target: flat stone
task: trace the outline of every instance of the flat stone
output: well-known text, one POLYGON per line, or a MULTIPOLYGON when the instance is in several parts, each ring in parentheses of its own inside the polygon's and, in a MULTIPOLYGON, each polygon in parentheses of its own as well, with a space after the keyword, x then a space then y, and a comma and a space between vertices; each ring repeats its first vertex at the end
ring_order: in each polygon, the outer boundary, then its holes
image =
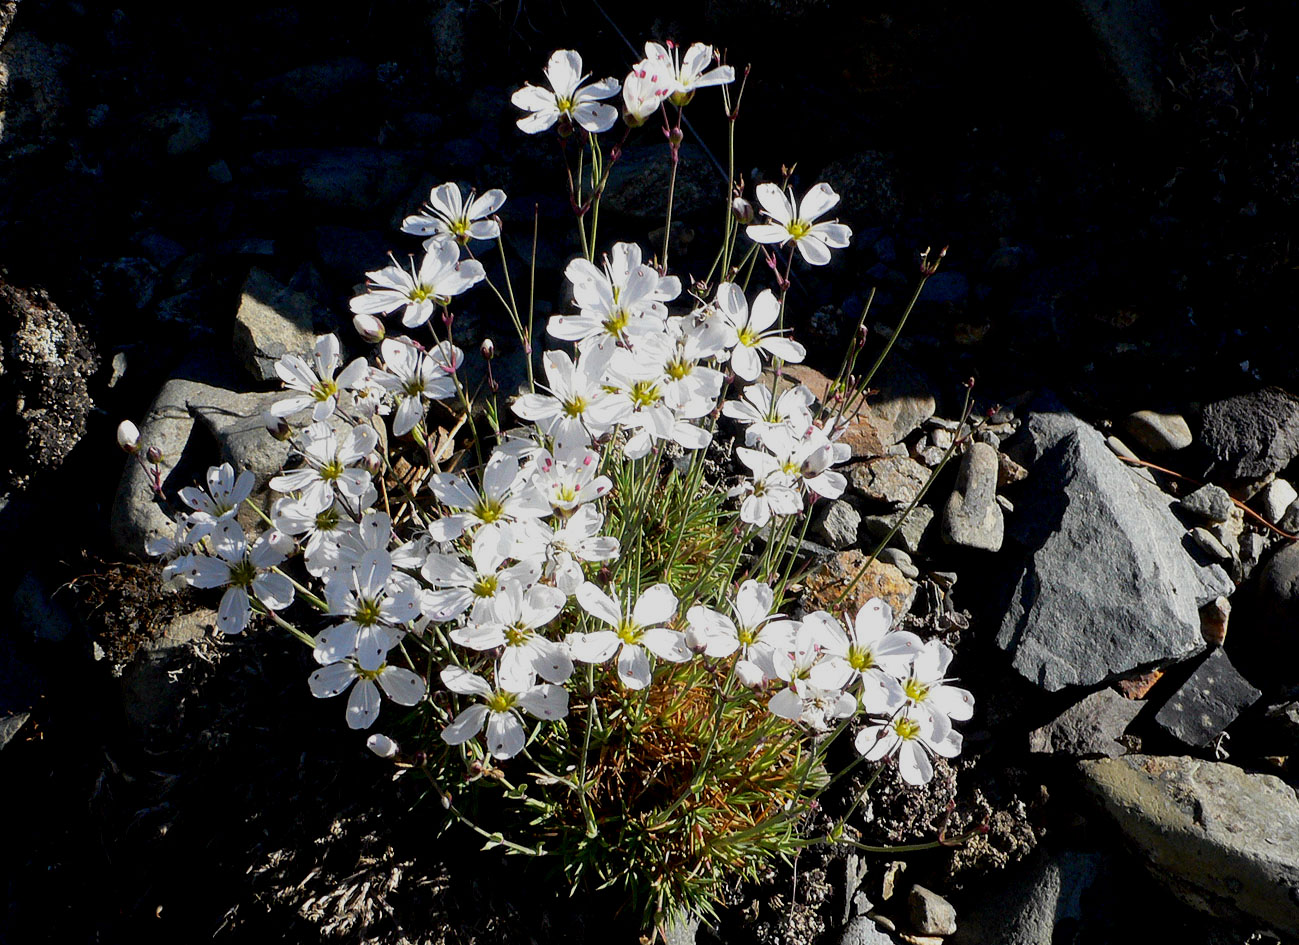
POLYGON ((908 910, 912 929, 924 936, 950 936, 957 930, 956 910, 944 897, 916 883, 912 887, 908 895, 908 910))
POLYGON ((295 354, 311 360, 317 335, 332 330, 333 319, 311 296, 291 290, 260 269, 253 268, 243 286, 234 329, 234 347, 242 366, 255 380, 280 382, 275 370, 275 363, 286 354, 295 354))
POLYGON ((1133 461, 1138 460, 1137 455, 1120 439, 1116 436, 1111 435, 1106 438, 1106 445, 1118 456, 1122 459, 1133 461))
POLYGON ((850 502, 841 499, 824 503, 817 512, 809 529, 812 538, 835 550, 840 550, 850 547, 856 543, 862 516, 850 502))
POLYGON ((1271 523, 1276 524, 1284 517, 1287 510, 1299 498, 1299 494, 1291 483, 1283 479, 1272 479, 1256 496, 1261 514, 1271 523))
POLYGON ((947 543, 994 552, 1000 550, 1004 535, 1004 516, 997 502, 996 489, 999 468, 997 451, 986 444, 975 442, 968 447, 959 467, 953 492, 945 504, 942 519, 942 537, 947 543))
POLYGON ((1144 706, 1143 702, 1126 698, 1113 690, 1106 688, 1094 692, 1075 703, 1046 725, 1030 733, 1028 737, 1029 750, 1034 753, 1055 754, 1072 757, 1116 757, 1124 753, 1125 749, 1117 740, 1126 730, 1144 706))
POLYGON ((904 507, 912 502, 924 487, 931 475, 928 469, 907 456, 887 456, 855 464, 846 470, 851 490, 869 500, 887 503, 896 508, 904 507))
POLYGON ((1164 414, 1146 410, 1133 413, 1124 420, 1124 428, 1133 441, 1153 453, 1162 453, 1180 450, 1190 446, 1193 441, 1191 430, 1186 420, 1179 414, 1164 414))
POLYGON ((1183 744, 1193 748, 1203 748, 1209 745, 1247 708, 1260 698, 1261 692, 1244 679, 1232 664, 1224 650, 1217 648, 1211 650, 1184 684, 1172 694, 1154 716, 1155 725, 1183 744))
POLYGON ((886 547, 879 552, 879 560, 895 566, 908 578, 914 580, 919 577, 919 571, 908 554, 900 548, 886 547))
POLYGON ((909 515, 903 516, 904 510, 884 515, 867 516, 862 519, 862 524, 870 538, 877 542, 883 540, 900 520, 901 524, 891 540, 910 554, 916 553, 925 534, 935 515, 934 511, 926 505, 915 506, 909 515))
POLYGON ((1181 545, 1185 527, 1170 513, 1168 496, 1139 477, 1107 449, 1100 433, 1049 401, 1026 422, 1016 446, 1032 473, 1008 536, 1024 551, 1019 563, 1009 562, 1009 598, 996 641, 1010 656, 1016 671, 1051 692, 1073 685, 1092 687, 1185 658, 1202 648, 1198 607, 1235 587, 1221 568, 1200 568, 1181 545))
POLYGON ((1193 907, 1228 920, 1263 924, 1285 937, 1299 936, 1299 802, 1294 789, 1275 776, 1248 773, 1233 765, 1190 758, 1127 755, 1120 758, 1079 762, 1085 788, 1097 799, 1144 862, 1154 879, 1193 907))
POLYGON ((1132 700, 1140 700, 1145 698, 1164 674, 1163 670, 1155 669, 1144 673, 1115 681, 1113 685, 1115 690, 1125 698, 1132 700))
POLYGON ((1299 454, 1299 398, 1277 387, 1267 388, 1214 402, 1204 408, 1200 438, 1213 460, 1213 474, 1231 479, 1259 478, 1280 471, 1299 454))
POLYGON ((1232 510, 1235 506, 1230 494, 1220 486, 1213 484, 1207 484, 1178 500, 1177 505, 1179 509, 1204 521, 1215 523, 1224 522, 1229 518, 1232 510))
POLYGON ((1222 646, 1225 641, 1231 609, 1230 601, 1224 596, 1220 596, 1213 601, 1203 606, 1200 611, 1201 621, 1201 631, 1205 642, 1211 646, 1222 646))
POLYGON ((1223 562, 1230 561, 1232 557, 1231 553, 1216 536, 1203 527, 1195 527, 1189 534, 1197 546, 1213 559, 1223 562))
POLYGON ((867 555, 859 550, 851 549, 830 557, 822 568, 804 581, 807 592, 805 607, 808 611, 824 609, 855 614, 870 598, 879 598, 889 604, 898 620, 909 612, 916 595, 916 585, 905 577, 896 567, 878 560, 873 561, 841 603, 831 606, 840 593, 853 581, 867 560, 867 555))
POLYGON ((857 916, 850 921, 841 932, 839 938, 839 945, 893 945, 893 940, 889 933, 878 926, 874 920, 866 916, 857 916))

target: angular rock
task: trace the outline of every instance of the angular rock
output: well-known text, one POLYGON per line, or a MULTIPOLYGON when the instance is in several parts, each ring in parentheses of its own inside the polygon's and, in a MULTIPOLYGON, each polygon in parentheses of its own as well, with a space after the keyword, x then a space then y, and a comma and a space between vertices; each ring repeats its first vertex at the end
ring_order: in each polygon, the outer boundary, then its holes
POLYGON ((856 464, 846 469, 851 489, 871 501, 888 503, 895 508, 904 507, 914 500, 929 479, 930 471, 907 456, 887 456, 856 464))
POLYGON ((913 929, 922 935, 946 936, 955 933, 957 926, 955 908, 945 898, 918 884, 912 887, 908 896, 908 907, 910 922, 913 929))
POLYGON ((893 938, 873 920, 865 915, 854 917, 840 933, 839 941, 840 945, 893 945, 893 938))
POLYGON ((1230 601, 1225 596, 1220 596, 1213 601, 1203 606, 1200 611, 1201 621, 1201 631, 1205 642, 1211 646, 1222 646, 1225 641, 1231 609, 1230 601))
POLYGON ((1214 461, 1213 475, 1234 479, 1257 478, 1278 472, 1299 454, 1299 398, 1277 387, 1269 387, 1257 391, 1232 397, 1209 404, 1204 408, 1200 439, 1214 461))
POLYGON ((1232 765, 1189 758, 1128 755, 1121 758, 1079 762, 1085 787, 1100 803, 1141 858, 1156 881, 1193 907, 1225 919, 1265 925, 1285 937, 1299 936, 1299 802, 1293 789, 1276 776, 1248 773, 1232 765))
POLYGON ((879 560, 897 567, 907 578, 914 580, 919 577, 919 571, 908 554, 901 549, 889 547, 881 550, 879 554, 879 560))
POLYGON ((1174 692, 1154 716, 1155 724, 1174 739, 1192 748, 1206 748, 1247 708, 1259 699, 1261 692, 1244 679, 1232 664, 1224 650, 1217 648, 1211 650, 1183 685, 1174 692))
POLYGON ((1192 433, 1187 422, 1180 414, 1163 414, 1147 410, 1143 410, 1132 414, 1125 419, 1124 428, 1133 441, 1144 447, 1152 453, 1162 453, 1180 450, 1190 446, 1193 441, 1192 433))
POLYGON ((809 531, 812 538, 835 550, 842 550, 856 543, 858 532, 861 522, 861 515, 851 503, 843 500, 834 500, 823 505, 812 522, 809 531))
POLYGON ((877 542, 883 540, 900 520, 901 523, 891 540, 911 555, 916 553, 935 515, 932 509, 924 505, 918 505, 904 518, 904 510, 884 515, 865 516, 862 520, 862 524, 870 538, 877 542))
MULTIPOLYGON (((923 376, 908 364, 896 353, 891 353, 887 362, 871 383, 879 391, 868 400, 858 405, 841 440, 852 448, 852 458, 870 458, 888 454, 892 446, 899 444, 934 414, 937 405, 923 376)), ((785 365, 782 370, 782 383, 804 383, 822 403, 826 403, 833 380, 806 365, 785 365)))
POLYGON ((251 470, 256 478, 256 489, 260 489, 282 469, 290 453, 289 442, 274 439, 267 431, 262 415, 271 405, 285 396, 283 392, 267 392, 237 393, 216 386, 195 384, 189 391, 186 402, 188 410, 216 440, 221 461, 230 463, 237 470, 251 470))
POLYGON ((1004 535, 1004 520, 1001 508, 997 503, 996 488, 999 468, 997 451, 988 445, 976 442, 971 444, 962 458, 953 492, 944 507, 942 522, 942 537, 947 543, 994 552, 1001 548, 1004 535))
POLYGON ((1189 534, 1196 546, 1212 559, 1222 562, 1230 561, 1232 557, 1231 553, 1213 533, 1202 527, 1195 527, 1189 534))
POLYGON ((1273 480, 1266 485, 1256 497, 1261 514, 1270 522, 1275 524, 1281 520, 1291 505, 1299 498, 1299 494, 1291 483, 1283 479, 1277 479, 1273 480))
POLYGON ((1073 938, 1079 926, 1096 911, 1091 904, 1094 888, 1101 883, 1111 864, 1098 853, 1066 850, 1052 855, 1043 850, 1011 870, 995 886, 990 895, 977 901, 969 911, 963 911, 960 926, 949 942, 953 945, 1050 945, 1057 942, 1084 940, 1073 938))
POLYGON ((1219 485, 1207 484, 1178 500, 1177 508, 1210 523, 1218 523, 1226 521, 1230 517, 1234 503, 1229 493, 1219 485))
POLYGON ((25 711, 11 713, 0 711, 0 750, 6 747, 20 731, 30 717, 30 713, 25 711))
POLYGON ((831 606, 847 586, 852 583, 867 560, 867 555, 855 549, 839 553, 828 559, 823 567, 804 581, 807 594, 804 606, 806 610, 833 609, 836 613, 845 611, 854 614, 871 598, 880 598, 890 605, 896 618, 900 619, 908 613, 915 598, 917 586, 892 565, 875 560, 838 605, 831 606))
POLYGON ((1046 725, 1029 734, 1029 750, 1034 753, 1055 754, 1073 757, 1103 756, 1116 758, 1127 750, 1117 741, 1143 708, 1144 702, 1126 698, 1113 690, 1106 688, 1092 693, 1070 707, 1046 725))
POLYGON ((1155 0, 1074 0, 1071 4, 1084 18, 1094 37, 1101 57, 1116 86, 1139 117, 1149 120, 1159 117, 1165 90, 1165 35, 1168 23, 1162 5, 1155 0))
POLYGON ((1138 477, 1109 451, 1099 433, 1058 406, 1030 417, 1016 446, 1032 472, 1009 536, 1025 549, 1023 560, 1008 572, 1015 575, 996 643, 1011 655, 1013 667, 1026 678, 1052 692, 1071 685, 1097 686, 1144 668, 1180 660, 1202 648, 1198 607, 1234 587, 1221 568, 1199 568, 1181 545, 1184 528, 1171 513, 1166 495, 1138 477))
POLYGON ((1028 473, 1026 469, 1002 453, 998 453, 998 470, 997 485, 999 489, 1014 483, 1022 481, 1027 477, 1028 473))
MULTIPOLYGON (((626 148, 618 161, 610 171, 608 184, 601 200, 601 212, 611 212, 641 220, 662 224, 666 215, 668 184, 671 168, 669 147, 661 135, 656 142, 626 148)), ((674 217, 681 218, 681 211, 704 206, 708 195, 716 187, 717 177, 706 153, 697 146, 686 144, 681 149, 673 199, 674 217)))
POLYGON ((249 375, 260 381, 278 381, 274 363, 285 354, 296 354, 310 360, 318 334, 336 329, 329 314, 311 296, 290 290, 264 271, 254 267, 244 283, 234 329, 234 346, 240 362, 249 375))

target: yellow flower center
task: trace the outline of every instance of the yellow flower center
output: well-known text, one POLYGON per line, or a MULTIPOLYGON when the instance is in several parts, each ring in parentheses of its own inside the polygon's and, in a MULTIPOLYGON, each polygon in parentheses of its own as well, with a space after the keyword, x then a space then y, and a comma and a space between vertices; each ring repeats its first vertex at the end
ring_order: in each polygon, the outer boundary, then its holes
POLYGON ((629 619, 625 619, 619 623, 616 631, 617 635, 621 641, 627 644, 636 644, 639 642, 641 635, 640 631, 636 624, 629 619))
POLYGON ((480 577, 470 588, 472 594, 480 598, 489 598, 495 595, 499 585, 498 577, 494 575, 484 577, 480 577))
POLYGON ((564 414, 570 418, 577 418, 587 409, 588 405, 587 401, 582 396, 575 396, 574 398, 563 403, 564 414))
POLYGON ((336 509, 332 507, 316 515, 315 526, 318 531, 331 531, 338 527, 340 516, 336 509))
POLYGON ((861 672, 870 669, 876 664, 872 653, 868 650, 859 646, 851 645, 849 649, 848 658, 848 662, 853 669, 861 672))
POLYGON ((322 402, 327 400, 338 393, 338 386, 331 380, 325 379, 312 386, 310 391, 315 400, 322 402))
POLYGON ((570 114, 574 107, 575 103, 571 98, 557 96, 556 101, 556 105, 559 111, 564 114, 570 114))
POLYGON ((667 364, 666 369, 667 375, 675 380, 679 380, 689 375, 692 371, 694 365, 684 360, 673 360, 667 364))
POLYGON ((909 678, 904 685, 904 693, 909 700, 915 703, 922 703, 927 698, 930 687, 913 678, 909 678))
POLYGON ((563 484, 555 491, 555 500, 559 502, 566 503, 575 501, 577 497, 577 491, 569 484, 563 484))
POLYGON ((251 562, 246 559, 230 566, 230 573, 229 584, 233 587, 249 587, 257 575, 257 569, 251 562))
POLYGON ((602 322, 602 326, 609 335, 617 337, 621 335, 629 323, 630 318, 627 312, 622 309, 617 309, 606 319, 602 322))
POLYGON ((374 600, 361 600, 357 606, 354 619, 359 626, 372 626, 380 620, 381 612, 378 602, 374 600))
POLYGON ((635 407, 649 407, 659 402, 661 396, 657 386, 651 381, 638 381, 631 388, 630 397, 635 407))
POLYGON ((340 478, 345 468, 342 462, 336 459, 322 465, 319 472, 320 478, 327 482, 332 482, 340 478))
POLYGON ((494 712, 503 712, 507 711, 513 707, 517 701, 517 695, 512 693, 497 689, 487 701, 487 705, 494 712))
POLYGON ((409 297, 412 302, 422 302, 428 300, 433 297, 433 290, 429 287, 421 284, 414 287, 411 291, 409 297))
POLYGON ((812 228, 811 224, 802 220, 794 220, 785 226, 787 230, 793 239, 797 240, 807 235, 812 228))
POLYGON ((505 628, 504 634, 507 646, 517 646, 526 643, 533 635, 531 630, 519 624, 515 624, 505 628))
POLYGON ((760 340, 760 335, 756 332, 746 326, 738 331, 738 340, 740 345, 747 347, 756 347, 760 340))
POLYGON ((920 735, 921 727, 917 722, 904 717, 900 717, 892 722, 893 731, 902 739, 908 741, 916 739, 920 735))
POLYGON ((503 508, 502 503, 496 500, 490 500, 484 499, 477 503, 473 509, 473 513, 481 522, 489 524, 499 520, 503 514, 503 508))
POLYGON ((740 643, 746 646, 751 645, 756 642, 757 636, 757 632, 750 628, 740 626, 737 630, 737 636, 740 643))

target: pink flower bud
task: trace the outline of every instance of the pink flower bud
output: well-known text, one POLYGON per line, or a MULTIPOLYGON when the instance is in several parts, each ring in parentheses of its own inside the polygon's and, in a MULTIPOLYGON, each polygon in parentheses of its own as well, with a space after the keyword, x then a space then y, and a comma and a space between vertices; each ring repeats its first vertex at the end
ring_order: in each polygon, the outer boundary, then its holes
POLYGON ((158 447, 154 446, 150 446, 146 452, 146 457, 149 462, 154 465, 158 465, 163 461, 164 455, 158 447))
POLYGON ((116 432, 117 443, 121 449, 129 454, 138 453, 141 447, 139 430, 134 423, 128 420, 123 420, 119 425, 116 432))
POLYGON ((741 224, 747 225, 753 223, 756 217, 754 209, 751 203, 746 199, 742 197, 736 197, 732 202, 732 212, 737 221, 741 224))
POLYGON ((373 475, 379 474, 383 467, 383 462, 382 458, 378 452, 372 450, 365 458, 363 462, 363 467, 373 475))
POLYGON ((365 341, 372 344, 376 344, 384 340, 386 332, 383 322, 377 317, 371 314, 360 313, 353 316, 353 325, 359 336, 365 341))
POLYGON ((491 360, 495 355, 495 349, 494 342, 489 338, 485 338, 482 342, 480 348, 480 352, 484 359, 491 360))

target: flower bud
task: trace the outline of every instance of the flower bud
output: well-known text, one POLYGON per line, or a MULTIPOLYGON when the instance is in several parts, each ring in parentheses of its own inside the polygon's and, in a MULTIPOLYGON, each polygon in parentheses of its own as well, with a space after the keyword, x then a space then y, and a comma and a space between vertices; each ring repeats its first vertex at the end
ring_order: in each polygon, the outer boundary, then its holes
POLYGON ((384 340, 386 332, 383 322, 377 317, 371 314, 359 313, 353 316, 353 325, 359 336, 368 343, 376 344, 384 340))
POLYGON ((362 465, 369 472, 373 475, 379 474, 383 468, 383 459, 377 451, 371 451, 365 458, 362 465))
POLYGON ((495 348, 494 343, 491 338, 485 338, 482 342, 480 348, 480 352, 483 358, 490 361, 495 355, 495 348))
POLYGON ((706 636, 698 629, 692 625, 686 629, 684 636, 686 644, 696 655, 701 655, 706 651, 708 643, 706 636))
POLYGON ((154 465, 158 465, 163 461, 164 455, 162 451, 157 446, 150 446, 146 452, 146 457, 149 462, 154 465))
POLYGON ((290 437, 292 430, 286 418, 274 414, 268 410, 263 412, 262 419, 268 433, 276 440, 283 441, 290 437))
POLYGON ((138 453, 141 448, 139 431, 135 424, 128 420, 123 420, 119 425, 116 432, 117 443, 121 449, 129 454, 138 453))
MULTIPOLYGON (((668 140, 670 145, 675 149, 679 149, 684 139, 684 134, 679 126, 671 129, 668 133, 668 140)), ((673 96, 672 100, 674 104, 685 104, 676 102, 677 96, 673 96)))
POLYGON ((742 197, 737 197, 733 199, 731 207, 733 215, 740 224, 745 225, 752 224, 757 216, 751 203, 746 199, 742 197))
POLYGON ((368 749, 380 758, 386 759, 394 757, 398 750, 398 745, 392 738, 382 734, 372 734, 367 738, 366 745, 368 749))

